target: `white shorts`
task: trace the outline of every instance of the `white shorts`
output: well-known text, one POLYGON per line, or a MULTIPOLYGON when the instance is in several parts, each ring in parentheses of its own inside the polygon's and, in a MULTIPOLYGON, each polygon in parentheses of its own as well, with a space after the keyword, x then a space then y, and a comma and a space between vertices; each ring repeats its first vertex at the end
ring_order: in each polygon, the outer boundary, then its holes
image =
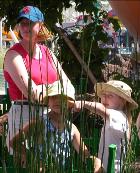
MULTIPOLYGON (((29 117, 30 119, 30 120, 34 118, 45 119, 46 115, 45 113, 44 115, 44 108, 41 107, 43 106, 31 106, 31 110, 29 112, 29 105, 20 105, 12 104, 12 105, 8 114, 8 132, 6 141, 8 149, 8 152, 9 150, 10 154, 13 154, 13 150, 10 146, 10 141, 15 135, 15 134, 19 132, 19 129, 22 129, 25 124, 29 123, 29 117)), ((46 107, 45 109, 47 109, 46 107)), ((45 112, 47 112, 46 110, 45 112)))

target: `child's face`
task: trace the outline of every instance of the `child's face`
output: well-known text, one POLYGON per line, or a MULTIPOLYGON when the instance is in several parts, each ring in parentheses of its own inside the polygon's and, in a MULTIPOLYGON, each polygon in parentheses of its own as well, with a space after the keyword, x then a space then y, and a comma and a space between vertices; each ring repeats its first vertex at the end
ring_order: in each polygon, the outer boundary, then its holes
POLYGON ((101 103, 107 108, 113 109, 117 109, 122 110, 124 106, 125 102, 122 98, 115 94, 110 92, 104 92, 106 93, 102 93, 101 98, 101 103))
POLYGON ((61 113, 62 111, 62 109, 67 109, 68 107, 68 101, 66 97, 65 96, 57 95, 55 96, 50 96, 49 99, 49 103, 48 101, 49 106, 53 112, 57 113, 61 113))

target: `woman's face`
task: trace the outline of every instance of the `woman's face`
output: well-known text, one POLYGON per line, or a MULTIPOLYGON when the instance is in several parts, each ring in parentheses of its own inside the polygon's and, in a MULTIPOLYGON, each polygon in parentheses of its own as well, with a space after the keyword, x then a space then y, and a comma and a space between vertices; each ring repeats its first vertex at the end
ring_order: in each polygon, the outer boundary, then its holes
POLYGON ((113 93, 109 92, 104 92, 106 93, 102 93, 101 98, 101 103, 107 108, 114 109, 123 110, 124 106, 125 103, 127 103, 123 100, 125 99, 123 99, 117 95, 113 93))
POLYGON ((41 26, 40 22, 33 22, 25 18, 23 18, 19 23, 19 27, 20 33, 23 39, 28 40, 32 39, 30 38, 35 39, 37 36, 41 26))

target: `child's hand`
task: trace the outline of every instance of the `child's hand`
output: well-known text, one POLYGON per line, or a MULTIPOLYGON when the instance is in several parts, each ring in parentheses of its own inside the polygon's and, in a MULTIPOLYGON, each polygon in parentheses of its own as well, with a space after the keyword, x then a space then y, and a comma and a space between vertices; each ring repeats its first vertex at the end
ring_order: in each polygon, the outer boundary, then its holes
POLYGON ((103 166, 102 168, 101 160, 99 158, 95 157, 94 158, 94 173, 104 173, 105 172, 103 166))
POLYGON ((84 101, 75 101, 74 106, 74 111, 77 112, 79 112, 82 108, 83 110, 84 105, 84 101))
POLYGON ((101 160, 98 158, 94 156, 90 156, 91 160, 92 159, 94 167, 93 169, 93 173, 105 173, 105 171, 102 164, 101 165, 101 160))

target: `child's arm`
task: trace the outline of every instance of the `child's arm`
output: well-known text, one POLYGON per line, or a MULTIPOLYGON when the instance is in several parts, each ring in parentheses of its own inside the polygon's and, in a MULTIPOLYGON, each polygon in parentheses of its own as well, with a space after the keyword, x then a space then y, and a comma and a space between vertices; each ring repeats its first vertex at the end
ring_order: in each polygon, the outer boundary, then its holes
POLYGON ((7 122, 8 118, 8 114, 2 114, 4 115, 0 116, 0 124, 2 124, 6 122, 7 122))
POLYGON ((85 108, 92 112, 97 114, 103 117, 103 118, 108 117, 109 117, 109 112, 107 108, 101 103, 97 102, 83 101, 75 101, 75 105, 74 109, 79 111, 81 108, 85 108))
POLYGON ((27 151, 26 141, 23 135, 25 134, 25 136, 28 135, 29 132, 33 125, 34 125, 35 121, 36 120, 32 120, 29 125, 29 123, 26 123, 21 130, 19 130, 19 133, 18 131, 12 139, 11 139, 9 143, 11 148, 13 148, 15 152, 14 151, 15 155, 15 159, 16 163, 22 166, 24 165, 25 167, 26 163, 26 149, 27 151))
POLYGON ((73 141, 72 142, 74 147, 78 154, 79 154, 81 148, 82 151, 83 159, 86 157, 90 156, 90 153, 87 148, 82 139, 80 135, 80 133, 76 126, 73 124, 72 125, 72 130, 74 133, 73 137, 73 141))
POLYGON ((18 141, 20 141, 20 139, 23 135, 23 133, 27 135, 30 129, 29 127, 31 127, 35 124, 35 120, 32 120, 29 125, 29 123, 26 123, 20 131, 16 133, 14 137, 10 140, 10 147, 12 147, 13 149, 14 144, 18 141))
POLYGON ((9 144, 12 149, 13 147, 14 152, 14 155, 16 164, 20 165, 21 166, 26 165, 26 143, 24 139, 23 141, 23 135, 24 131, 26 134, 29 130, 29 124, 27 123, 28 124, 24 125, 23 129, 19 130, 20 131, 16 133, 14 137, 10 140, 9 144))
POLYGON ((3 135, 4 131, 4 123, 7 122, 8 118, 8 114, 3 114, 5 115, 0 116, 0 135, 3 135))
POLYGON ((72 128, 73 132, 74 130, 73 142, 72 142, 74 147, 78 154, 79 154, 81 148, 82 150, 82 160, 86 160, 84 159, 89 158, 93 160, 94 164, 94 168, 93 168, 95 173, 97 173, 101 172, 102 167, 101 164, 101 160, 98 158, 94 156, 91 156, 89 151, 88 150, 86 146, 82 140, 81 135, 80 137, 80 133, 76 126, 73 124, 72 125, 73 130, 72 128))

